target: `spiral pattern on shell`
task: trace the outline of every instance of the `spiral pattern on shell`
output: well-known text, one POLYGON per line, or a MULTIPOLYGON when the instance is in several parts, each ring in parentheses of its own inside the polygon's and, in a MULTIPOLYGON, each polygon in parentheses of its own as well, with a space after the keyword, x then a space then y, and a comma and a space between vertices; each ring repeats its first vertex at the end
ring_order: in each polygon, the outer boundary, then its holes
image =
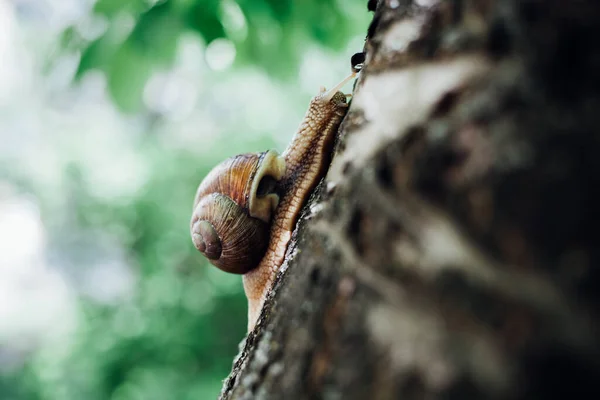
POLYGON ((285 161, 273 150, 265 152, 244 154, 229 158, 211 170, 199 187, 194 202, 194 210, 191 222, 191 234, 195 247, 208 258, 211 263, 226 272, 243 274, 256 267, 265 253, 268 245, 271 220, 274 211, 278 204, 277 183, 285 174, 285 161))

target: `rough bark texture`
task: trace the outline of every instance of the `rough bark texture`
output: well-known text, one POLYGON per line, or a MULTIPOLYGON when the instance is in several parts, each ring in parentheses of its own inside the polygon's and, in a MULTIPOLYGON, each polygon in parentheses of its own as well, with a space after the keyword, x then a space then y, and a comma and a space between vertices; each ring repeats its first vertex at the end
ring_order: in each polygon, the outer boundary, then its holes
POLYGON ((247 337, 224 385, 221 399, 417 399, 434 398, 543 399, 588 393, 589 398, 600 398, 599 263, 600 165, 600 3, 596 0, 380 0, 366 41, 367 63, 356 85, 350 111, 342 125, 334 159, 327 176, 304 211, 286 261, 257 329, 247 337))

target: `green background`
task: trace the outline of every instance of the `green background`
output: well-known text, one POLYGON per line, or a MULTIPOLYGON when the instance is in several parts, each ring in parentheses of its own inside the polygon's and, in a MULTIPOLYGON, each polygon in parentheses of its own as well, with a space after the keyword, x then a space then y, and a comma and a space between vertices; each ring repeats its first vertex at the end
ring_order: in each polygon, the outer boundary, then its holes
POLYGON ((369 18, 365 0, 170 0, 104 0, 74 9, 67 0, 62 8, 44 1, 2 6, 11 22, 2 33, 10 36, 6 81, 8 94, 0 99, 0 129, 4 146, 0 153, 0 213, 5 219, 6 250, 0 272, 11 294, 0 298, 7 306, 0 327, 0 399, 215 399, 236 355, 246 327, 246 304, 240 277, 226 274, 208 265, 194 249, 188 234, 191 205, 196 187, 210 168, 228 155, 271 148, 282 150, 298 125, 311 96, 317 93, 320 85, 331 87, 350 72, 350 56, 361 50, 369 18), (25 228, 18 216, 33 227, 25 228))

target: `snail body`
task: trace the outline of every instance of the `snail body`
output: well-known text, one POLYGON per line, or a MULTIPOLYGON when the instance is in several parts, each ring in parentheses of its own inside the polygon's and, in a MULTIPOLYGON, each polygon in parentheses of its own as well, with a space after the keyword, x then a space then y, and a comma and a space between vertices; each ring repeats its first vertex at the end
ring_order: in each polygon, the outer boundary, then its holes
POLYGON ((348 107, 345 95, 337 90, 355 75, 353 74, 329 92, 322 91, 311 100, 308 110, 295 136, 281 156, 272 150, 261 153, 251 153, 231 157, 215 167, 200 184, 195 197, 191 226, 192 239, 197 249, 207 257, 212 264, 227 272, 243 274, 244 289, 248 300, 248 329, 253 330, 267 295, 283 262, 288 244, 302 208, 316 185, 324 175, 329 165, 333 140, 348 107))

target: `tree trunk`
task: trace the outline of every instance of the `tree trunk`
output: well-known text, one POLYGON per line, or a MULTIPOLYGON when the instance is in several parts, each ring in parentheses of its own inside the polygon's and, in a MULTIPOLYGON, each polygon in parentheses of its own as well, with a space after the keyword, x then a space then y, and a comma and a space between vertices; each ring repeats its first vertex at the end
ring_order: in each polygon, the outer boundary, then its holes
POLYGON ((432 398, 543 399, 589 393, 589 398, 600 398, 599 318, 600 276, 599 269, 600 161, 600 3, 596 0, 380 0, 365 44, 367 60, 356 85, 350 110, 342 125, 332 165, 304 211, 272 294, 264 308, 259 328, 247 337, 222 390, 221 399, 419 399, 432 398))

